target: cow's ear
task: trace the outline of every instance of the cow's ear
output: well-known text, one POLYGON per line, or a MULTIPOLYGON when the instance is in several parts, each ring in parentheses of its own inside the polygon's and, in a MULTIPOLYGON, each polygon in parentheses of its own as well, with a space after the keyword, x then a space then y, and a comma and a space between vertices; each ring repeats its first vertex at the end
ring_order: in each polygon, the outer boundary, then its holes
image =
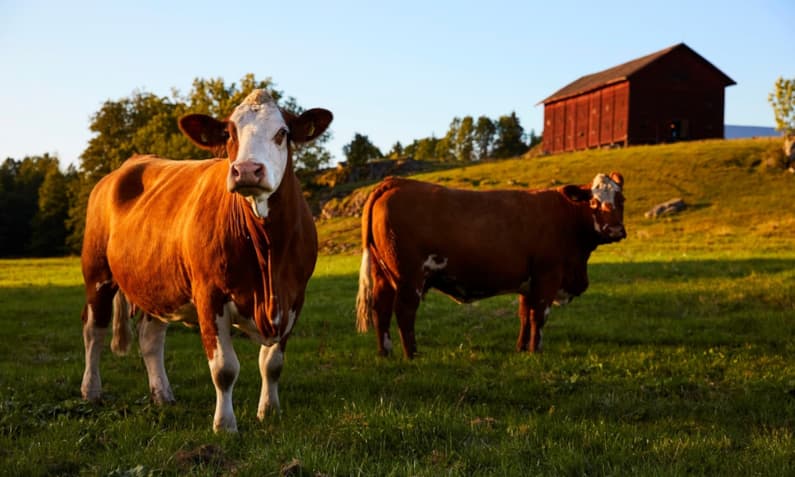
POLYGON ((189 114, 180 118, 178 124, 181 131, 196 145, 201 148, 206 150, 215 151, 220 147, 225 146, 229 135, 227 129, 227 122, 218 120, 210 116, 199 114, 189 114))
POLYGON ((593 195, 589 187, 573 185, 567 185, 562 188, 562 192, 565 197, 574 202, 580 202, 589 201, 592 199, 593 195))
POLYGON ((283 115, 290 130, 290 137, 293 142, 298 143, 303 143, 313 140, 325 132, 334 117, 331 112, 325 109, 318 108, 314 108, 306 111, 299 116, 297 116, 287 111, 283 111, 283 115))
POLYGON ((624 180, 623 176, 620 172, 614 171, 610 173, 610 177, 613 181, 617 183, 619 187, 623 188, 624 184, 624 180))

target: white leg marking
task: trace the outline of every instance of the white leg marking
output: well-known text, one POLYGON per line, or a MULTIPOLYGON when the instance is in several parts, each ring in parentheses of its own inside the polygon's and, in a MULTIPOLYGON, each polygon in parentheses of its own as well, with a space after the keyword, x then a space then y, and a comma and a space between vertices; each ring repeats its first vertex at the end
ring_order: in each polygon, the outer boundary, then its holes
POLYGON ((175 399, 164 366, 164 349, 165 337, 168 324, 155 318, 145 316, 141 318, 139 329, 139 345, 147 372, 151 398, 156 404, 173 403, 175 399))
POLYGON ((557 293, 555 298, 553 302, 554 304, 562 306, 566 305, 571 302, 572 296, 566 290, 560 289, 557 293))
POLYGON ((297 317, 296 313, 292 310, 288 313, 288 322, 286 326, 285 330, 281 335, 281 336, 285 336, 289 334, 291 331, 295 323, 297 317))
POLYGON ((384 332, 383 337, 383 345, 384 349, 387 353, 391 353, 392 351, 393 346, 391 341, 387 332, 384 332))
POLYGON ((260 420, 263 420, 269 412, 280 410, 280 405, 278 393, 278 382, 283 366, 284 360, 284 356, 280 346, 277 344, 269 347, 261 346, 259 356, 259 367, 262 378, 262 386, 257 415, 260 420))
POLYGON ((95 285, 96 290, 98 291, 104 286, 112 283, 112 280, 104 280, 106 281, 98 282, 95 285))
POLYGON ((107 328, 100 328, 95 325, 94 313, 90 304, 87 308, 87 319, 83 327, 83 336, 85 351, 85 368, 81 386, 81 393, 84 399, 92 401, 100 399, 101 393, 101 381, 99 363, 107 328))
MULTIPOLYGON (((543 329, 538 329, 538 334, 539 338, 537 350, 540 352, 543 350, 543 329)), ((548 317, 550 313, 550 309, 551 308, 547 307, 544 312, 544 321, 546 322, 548 317)))
MULTIPOLYGON (((241 315, 237 309, 236 305, 231 301, 226 303, 225 307, 230 311, 232 318, 232 323, 234 327, 242 331, 253 341, 263 346, 270 346, 279 341, 281 337, 280 336, 264 338, 252 318, 241 315)), ((280 315, 278 315, 274 321, 277 325, 280 320, 280 315)))
POLYGON ((217 396, 213 427, 216 432, 220 431, 237 432, 237 427, 232 402, 233 387, 239 373, 240 365, 232 344, 231 333, 231 310, 225 305, 223 315, 216 316, 216 326, 217 330, 216 347, 212 359, 208 361, 217 396))
POLYGON ((446 257, 441 259, 435 254, 430 254, 426 260, 423 264, 423 268, 426 272, 429 271, 437 271, 445 268, 447 264, 448 260, 446 257))

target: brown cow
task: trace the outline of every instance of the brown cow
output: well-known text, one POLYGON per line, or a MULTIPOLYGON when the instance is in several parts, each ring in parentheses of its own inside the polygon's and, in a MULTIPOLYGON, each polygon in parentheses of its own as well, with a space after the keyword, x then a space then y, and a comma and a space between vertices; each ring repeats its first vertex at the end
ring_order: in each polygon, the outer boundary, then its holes
MULTIPOLYGON (((83 334, 87 361, 80 392, 87 401, 101 397, 99 361, 104 338, 111 319, 114 296, 122 293, 145 313, 139 332, 141 351, 146 365, 152 397, 156 404, 175 400, 163 365, 163 346, 168 321, 197 322, 217 396, 213 430, 237 431, 231 391, 239 373, 239 362, 232 345, 231 328, 236 326, 261 345, 259 358, 262 386, 257 417, 279 408, 278 385, 286 342, 303 306, 305 290, 317 258, 317 237, 313 220, 292 167, 291 144, 313 140, 325 131, 333 116, 327 109, 311 109, 298 116, 282 110, 264 90, 254 90, 225 121, 194 113, 181 118, 178 126, 197 146, 214 151, 226 149, 229 159, 172 161, 151 156, 135 156, 97 183, 89 199, 82 255, 82 265, 87 301, 83 313, 83 334)), ((118 307, 113 322, 129 316, 118 307)))
POLYGON ((365 332, 372 321, 375 328, 379 353, 384 356, 392 350, 389 329, 392 312, 396 315, 404 355, 411 359, 416 353, 414 326, 417 308, 427 289, 436 288, 459 302, 468 302, 504 293, 518 293, 520 326, 516 350, 535 352, 541 349, 541 331, 552 304, 565 302, 583 293, 588 286, 587 259, 598 245, 619 241, 627 235, 623 225, 623 177, 615 171, 609 176, 598 174, 590 186, 569 185, 555 189, 474 191, 452 189, 408 179, 386 178, 368 197, 362 213, 362 236, 363 248, 357 300, 358 331, 365 332))

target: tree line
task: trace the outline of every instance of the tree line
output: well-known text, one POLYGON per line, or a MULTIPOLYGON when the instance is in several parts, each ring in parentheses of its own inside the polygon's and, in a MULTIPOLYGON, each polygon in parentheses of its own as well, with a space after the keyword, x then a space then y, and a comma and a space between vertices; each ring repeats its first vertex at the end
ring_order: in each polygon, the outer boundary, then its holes
MULTIPOLYGON (((226 118, 253 89, 264 88, 286 109, 299 115, 303 110, 296 99, 276 90, 271 79, 258 80, 249 73, 237 83, 226 84, 221 78, 195 79, 189 92, 185 95, 174 89, 169 96, 159 96, 145 91, 135 91, 129 97, 106 101, 91 118, 89 128, 93 135, 78 161, 78 166, 70 165, 65 171, 61 169, 58 158, 47 154, 16 159, 8 157, 0 166, 0 257, 53 256, 80 252, 88 197, 96 183, 134 154, 153 154, 177 160, 210 158, 212 154, 197 148, 178 130, 177 119, 188 112, 226 118)), ((476 120, 469 116, 453 119, 446 134, 439 138, 433 136, 414 140, 405 147, 398 142, 384 155, 365 135, 357 133, 343 149, 348 164, 354 165, 380 158, 468 162, 519 155, 541 140, 532 133, 527 138, 515 113, 492 120, 482 115, 476 120)), ((308 183, 317 171, 330 165, 332 157, 326 146, 332 134, 327 132, 314 142, 294 149, 293 158, 298 176, 308 183)))
POLYGON ((346 163, 352 165, 360 165, 370 161, 384 158, 393 159, 411 158, 417 160, 468 163, 492 158, 497 159, 519 156, 542 141, 532 130, 527 135, 514 111, 495 120, 480 115, 476 120, 471 116, 453 118, 445 135, 439 138, 433 136, 417 139, 404 147, 398 140, 385 155, 365 134, 356 133, 352 141, 343 147, 346 163))

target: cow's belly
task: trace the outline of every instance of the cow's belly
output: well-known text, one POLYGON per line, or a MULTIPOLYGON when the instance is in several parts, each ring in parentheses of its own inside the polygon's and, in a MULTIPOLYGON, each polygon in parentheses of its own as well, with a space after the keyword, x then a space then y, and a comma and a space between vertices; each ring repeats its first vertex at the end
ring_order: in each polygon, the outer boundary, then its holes
POLYGON ((460 303, 468 303, 502 294, 527 292, 529 288, 529 278, 523 279, 516 277, 493 277, 489 279, 488 274, 477 278, 465 278, 455 277, 448 274, 438 274, 428 278, 426 282, 426 288, 435 288, 460 303))

